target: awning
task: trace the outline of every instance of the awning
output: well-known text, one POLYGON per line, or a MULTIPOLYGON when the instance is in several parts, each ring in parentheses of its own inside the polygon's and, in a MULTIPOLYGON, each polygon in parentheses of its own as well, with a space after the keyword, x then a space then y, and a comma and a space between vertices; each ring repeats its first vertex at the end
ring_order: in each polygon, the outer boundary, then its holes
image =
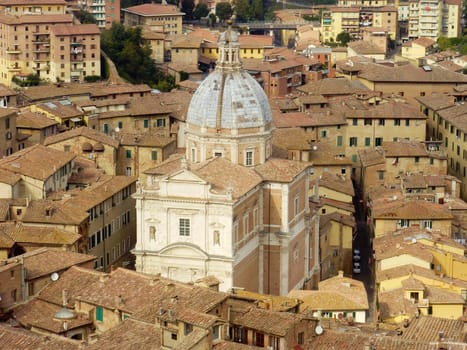
POLYGON ((76 123, 77 122, 81 122, 82 120, 82 118, 78 117, 74 117, 70 119, 71 121, 76 123))

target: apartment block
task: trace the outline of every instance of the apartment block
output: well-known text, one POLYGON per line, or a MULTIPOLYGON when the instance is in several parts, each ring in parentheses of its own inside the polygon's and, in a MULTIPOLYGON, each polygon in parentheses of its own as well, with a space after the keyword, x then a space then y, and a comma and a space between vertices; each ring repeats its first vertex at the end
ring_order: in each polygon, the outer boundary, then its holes
POLYGON ((120 23, 120 10, 121 4, 120 0, 78 0, 78 5, 88 12, 93 15, 99 28, 109 29, 114 21, 115 22, 120 23))
POLYGON ((8 86, 12 84, 13 76, 21 79, 30 74, 36 74, 42 79, 48 81, 82 81, 86 75, 100 75, 100 52, 99 29, 95 24, 77 25, 72 25, 72 16, 64 13, 56 14, 47 13, 27 14, 18 15, 4 14, 0 15, 0 30, 2 34, 0 41, 0 59, 2 63, 0 67, 0 82, 8 86))
POLYGON ((442 1, 434 0, 414 0, 409 2, 408 35, 408 39, 415 39, 421 37, 427 37, 435 40, 441 36, 448 37, 457 37, 461 35, 462 1, 458 0, 446 0, 442 1))
POLYGON ((152 4, 145 4, 129 7, 122 10, 123 11, 124 25, 129 26, 147 26, 157 32, 162 32, 168 34, 182 34, 182 17, 184 13, 179 11, 178 7, 173 5, 150 3, 152 4))

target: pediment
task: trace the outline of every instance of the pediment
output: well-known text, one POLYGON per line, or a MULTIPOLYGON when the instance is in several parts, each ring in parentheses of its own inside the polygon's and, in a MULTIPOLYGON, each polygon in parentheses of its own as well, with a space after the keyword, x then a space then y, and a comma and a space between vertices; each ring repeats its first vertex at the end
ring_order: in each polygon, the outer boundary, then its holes
POLYGON ((207 184, 207 182, 189 170, 187 169, 182 169, 182 170, 176 173, 171 175, 166 178, 167 181, 183 182, 192 183, 203 184, 207 184))
POLYGON ((209 256, 197 246, 190 243, 185 243, 181 242, 179 243, 172 244, 164 248, 160 251, 160 255, 163 255, 167 257, 187 258, 196 259, 205 259, 209 256))

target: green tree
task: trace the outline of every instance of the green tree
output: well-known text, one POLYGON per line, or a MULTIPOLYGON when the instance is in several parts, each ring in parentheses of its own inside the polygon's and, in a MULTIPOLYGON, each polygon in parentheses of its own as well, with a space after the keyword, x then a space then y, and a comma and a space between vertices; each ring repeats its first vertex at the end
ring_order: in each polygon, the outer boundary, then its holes
POLYGON ((235 0, 234 4, 235 6, 235 10, 236 20, 239 22, 246 22, 250 21, 253 17, 253 13, 252 8, 249 3, 249 0, 235 0))
POLYGON ((95 18, 92 14, 87 11, 80 9, 76 16, 80 23, 85 24, 93 23, 97 23, 96 19, 95 18))
POLYGON ((215 14, 211 13, 210 15, 209 13, 209 25, 212 27, 214 27, 217 21, 217 18, 215 14))
POLYGON ((216 4, 215 12, 217 16, 221 21, 222 22, 223 22, 231 17, 233 13, 233 10, 231 4, 227 2, 221 2, 216 4))
POLYGON ((195 7, 194 2, 194 0, 182 0, 181 3, 181 10, 184 14, 185 12, 184 18, 189 20, 193 19, 193 12, 195 7))
POLYGON ((101 37, 101 48, 109 57, 114 63, 117 68, 119 75, 126 80, 136 84, 144 83, 154 87, 163 82, 168 81, 164 86, 169 90, 174 87, 173 79, 167 78, 157 67, 151 56, 152 51, 148 44, 143 40, 140 27, 125 28, 122 24, 117 23, 113 23, 111 28, 102 32, 101 37))
POLYGON ((349 33, 345 32, 340 32, 336 37, 336 41, 341 43, 341 44, 345 46, 351 41, 351 37, 349 33))
POLYGON ((258 20, 260 20, 264 19, 264 15, 263 0, 252 0, 251 9, 254 15, 254 18, 258 20))
POLYGON ((196 19, 204 18, 205 17, 209 14, 209 10, 207 4, 203 3, 198 3, 195 8, 193 12, 193 17, 196 19))

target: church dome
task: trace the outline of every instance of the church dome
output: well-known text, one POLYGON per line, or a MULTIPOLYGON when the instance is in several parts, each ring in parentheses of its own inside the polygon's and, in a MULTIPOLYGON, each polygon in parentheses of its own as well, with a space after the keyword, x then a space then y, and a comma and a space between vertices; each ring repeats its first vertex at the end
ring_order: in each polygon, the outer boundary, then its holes
POLYGON ((219 37, 219 56, 215 70, 200 84, 193 96, 187 114, 187 123, 201 127, 220 129, 236 129, 262 127, 272 122, 272 115, 267 97, 262 88, 248 72, 242 70, 239 55, 238 34, 229 28, 219 37))

